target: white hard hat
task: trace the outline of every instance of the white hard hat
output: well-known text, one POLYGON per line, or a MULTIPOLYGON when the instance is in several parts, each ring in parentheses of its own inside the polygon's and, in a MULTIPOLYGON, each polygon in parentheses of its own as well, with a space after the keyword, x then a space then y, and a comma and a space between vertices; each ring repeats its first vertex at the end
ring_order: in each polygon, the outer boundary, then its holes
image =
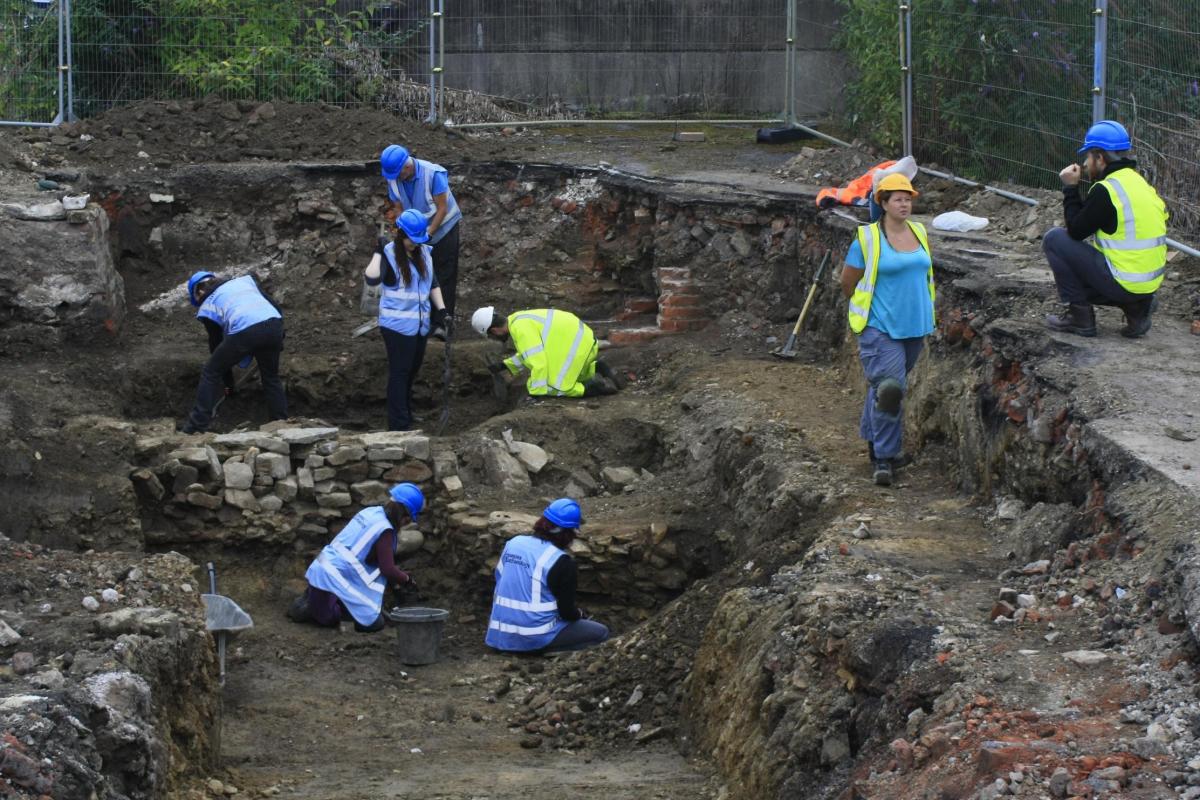
POLYGON ((486 306, 476 310, 472 316, 471 321, 472 328, 481 335, 486 336, 489 328, 491 327, 495 312, 494 306, 486 306))

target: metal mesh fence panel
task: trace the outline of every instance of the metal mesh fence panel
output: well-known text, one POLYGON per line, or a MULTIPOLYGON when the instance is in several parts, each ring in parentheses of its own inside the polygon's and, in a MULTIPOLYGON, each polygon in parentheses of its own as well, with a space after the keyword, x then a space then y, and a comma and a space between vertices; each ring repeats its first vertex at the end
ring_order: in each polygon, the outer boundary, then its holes
POLYGON ((60 70, 60 4, 56 2, 34 2, 30 0, 0 0, 0 121, 19 123, 50 123, 56 120, 62 108, 63 79, 60 70))
MULTIPOLYGON (((446 0, 445 85, 518 100, 538 108, 576 116, 626 115, 635 116, 779 114, 784 105, 784 65, 788 0, 538 0, 446 0)), ((831 49, 829 39, 837 14, 834 2, 798 2, 797 44, 800 70, 816 71, 816 53, 831 49)), ((801 81, 797 89, 799 110, 827 104, 832 81, 801 81)))
POLYGON ((1006 182, 1049 187, 1058 185, 1057 171, 1076 159, 1075 150, 1091 121, 1093 29, 1092 3, 1081 0, 919 0, 912 5, 913 111, 913 150, 919 162, 936 162, 959 173, 991 183, 1006 182))
POLYGON ((1140 169, 1165 200, 1172 215, 1171 231, 1195 241, 1200 237, 1200 127, 1200 5, 1194 2, 1131 0, 1110 0, 1108 27, 1107 96, 1105 114, 1125 123, 1131 134, 1140 169))
POLYGON ((282 100, 353 105, 364 104, 426 106, 428 97, 430 16, 427 5, 415 3, 366 3, 353 7, 341 2, 300 0, 72 0, 72 23, 76 111, 86 116, 113 105, 150 97, 183 99, 215 96, 227 99, 282 100))

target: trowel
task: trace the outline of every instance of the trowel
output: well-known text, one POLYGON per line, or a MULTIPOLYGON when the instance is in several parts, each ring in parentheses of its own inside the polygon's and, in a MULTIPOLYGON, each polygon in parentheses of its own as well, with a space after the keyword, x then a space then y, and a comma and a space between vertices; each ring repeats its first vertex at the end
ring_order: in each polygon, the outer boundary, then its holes
POLYGON ((790 360, 795 358, 797 354, 795 347, 796 339, 802 327, 815 296, 823 270, 829 258, 831 250, 827 250, 814 276, 812 285, 808 293, 804 304, 794 327, 783 348, 772 351, 771 355, 783 359, 790 360))

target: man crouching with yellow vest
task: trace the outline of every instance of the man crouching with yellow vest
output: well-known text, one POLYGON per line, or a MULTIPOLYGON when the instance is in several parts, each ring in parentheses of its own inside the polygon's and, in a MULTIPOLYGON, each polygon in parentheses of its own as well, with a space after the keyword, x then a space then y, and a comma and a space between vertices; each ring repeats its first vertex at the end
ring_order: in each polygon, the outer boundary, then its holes
POLYGON ((841 290, 849 302, 849 325, 859 339, 859 354, 869 386, 860 422, 860 436, 867 442, 876 485, 891 485, 895 469, 908 462, 902 451, 902 426, 901 409, 908 376, 923 349, 924 337, 934 331, 936 298, 931 255, 924 225, 910 220, 916 190, 904 174, 891 174, 882 179, 876 188, 876 200, 884 213, 879 221, 860 227, 848 251, 841 278, 841 290))
POLYGON ((605 363, 597 359, 598 347, 593 331, 571 312, 553 309, 541 309, 518 311, 506 317, 496 312, 493 306, 476 309, 472 317, 472 327, 476 332, 502 342, 511 338, 516 351, 512 357, 488 365, 493 372, 500 373, 506 369, 514 375, 528 369, 527 391, 530 396, 586 397, 615 394, 620 388, 616 375, 605 363))
POLYGON ((1127 325, 1119 332, 1127 338, 1138 338, 1150 331, 1154 294, 1162 282, 1166 259, 1167 210, 1155 190, 1135 169, 1129 134, 1121 124, 1105 119, 1090 127, 1078 152, 1085 155, 1084 167, 1090 180, 1095 181, 1084 199, 1080 192, 1081 168, 1074 163, 1059 172, 1063 183, 1065 227, 1052 228, 1043 238, 1043 247, 1062 302, 1067 305, 1063 313, 1046 317, 1048 328, 1091 338, 1097 334, 1093 304, 1114 305, 1124 310, 1127 325))

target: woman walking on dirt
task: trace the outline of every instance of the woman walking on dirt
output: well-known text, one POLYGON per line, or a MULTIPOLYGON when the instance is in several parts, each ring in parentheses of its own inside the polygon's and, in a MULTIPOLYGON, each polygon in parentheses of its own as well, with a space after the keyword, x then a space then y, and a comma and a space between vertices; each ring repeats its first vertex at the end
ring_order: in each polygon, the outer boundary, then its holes
POLYGON ((392 488, 384 505, 367 507, 354 516, 330 544, 325 546, 304 574, 309 584, 307 591, 294 602, 287 614, 294 622, 310 622, 327 627, 336 627, 347 613, 354 620, 358 632, 377 632, 386 625, 382 611, 384 590, 388 584, 416 586, 410 575, 396 567, 395 560, 399 530, 409 521, 416 522, 424 504, 423 492, 413 483, 401 483, 392 488))
POLYGON ((860 227, 848 251, 841 279, 842 292, 849 302, 849 325, 859 339, 859 354, 869 386, 860 422, 860 435, 867 443, 876 485, 891 485, 895 469, 907 462, 902 452, 902 404, 908 376, 923 349, 924 337, 934 330, 936 297, 930 248, 923 224, 910 220, 916 190, 904 174, 891 174, 881 180, 876 189, 876 200, 884 211, 881 220, 860 227))
POLYGON ((387 409, 388 431, 408 431, 414 423, 411 408, 412 386, 423 361, 428 336, 432 327, 444 327, 452 324, 447 315, 440 287, 432 266, 426 218, 419 211, 407 210, 396 219, 397 232, 393 241, 380 246, 365 270, 365 281, 369 286, 383 285, 379 306, 379 324, 388 356, 387 409))

